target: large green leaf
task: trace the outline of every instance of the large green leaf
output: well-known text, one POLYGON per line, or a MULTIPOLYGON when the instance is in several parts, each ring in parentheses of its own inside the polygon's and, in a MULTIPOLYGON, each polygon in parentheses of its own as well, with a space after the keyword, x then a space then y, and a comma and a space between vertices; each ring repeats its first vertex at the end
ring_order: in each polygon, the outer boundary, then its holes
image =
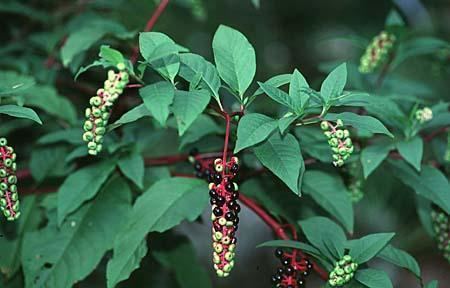
POLYGON ((42 124, 41 120, 34 110, 25 107, 14 105, 4 105, 0 106, 0 114, 5 114, 14 117, 19 118, 23 118, 32 120, 40 124, 42 124))
POLYGON ((203 111, 209 103, 210 99, 210 95, 207 90, 202 90, 186 91, 176 90, 172 108, 177 122, 179 135, 183 135, 190 126, 203 111))
POLYGON ((417 170, 420 171, 421 169, 421 164, 423 153, 423 141, 421 137, 417 136, 416 136, 412 138, 412 139, 400 141, 396 143, 397 149, 401 156, 417 170))
POLYGON ((324 103, 328 103, 332 98, 335 98, 341 95, 343 91, 347 81, 347 67, 345 62, 337 67, 326 77, 321 86, 320 93, 324 103))
POLYGON ((369 269, 358 270, 355 275, 356 280, 361 283, 370 288, 393 288, 393 286, 391 280, 390 280, 388 275, 383 271, 373 269, 369 268, 369 269))
POLYGON ((143 189, 144 173, 144 159, 141 154, 139 154, 137 150, 133 150, 132 152, 119 159, 118 166, 121 171, 125 176, 136 184, 139 188, 143 189))
POLYGON ((170 112, 168 107, 172 104, 174 97, 175 93, 173 85, 170 83, 165 81, 161 81, 144 87, 139 90, 139 93, 146 107, 151 113, 156 120, 164 127, 170 112))
POLYGON ((301 153, 299 144, 296 138, 290 134, 286 134, 283 138, 279 133, 275 133, 264 142, 253 149, 256 156, 261 162, 261 163, 271 171, 287 185, 295 194, 300 195, 299 184, 299 175, 304 172, 301 170, 303 159, 301 153))
POLYGON ((187 81, 192 82, 198 74, 201 77, 199 85, 202 89, 206 89, 210 91, 217 101, 220 102, 219 95, 219 91, 221 83, 218 73, 214 65, 206 60, 202 57, 195 54, 188 53, 180 55, 181 66, 180 68, 179 75, 187 81))
POLYGON ((308 101, 309 97, 310 97, 309 94, 305 93, 302 89, 309 88, 309 86, 306 80, 302 74, 296 69, 295 69, 292 75, 290 82, 289 91, 289 95, 292 99, 295 106, 297 110, 300 107, 304 107, 308 101))
POLYGON ((94 197, 108 178, 114 169, 116 164, 114 160, 108 160, 97 164, 85 167, 68 176, 58 190, 58 208, 57 213, 58 225, 61 225, 67 215, 74 211, 86 201, 94 197))
POLYGON ((450 44, 443 40, 431 37, 416 37, 406 41, 402 42, 399 47, 395 58, 391 65, 395 68, 397 66, 409 58, 418 56, 423 55, 435 53, 442 49, 449 48, 450 44))
POLYGON ((429 166, 423 166, 421 173, 418 173, 405 163, 402 161, 394 161, 392 160, 388 162, 395 168, 395 172, 392 174, 395 176, 406 185, 414 189, 416 193, 430 200, 442 208, 448 213, 450 213, 450 185, 445 175, 436 168, 429 166))
POLYGON ((351 233, 353 232, 353 226, 354 222, 353 215, 353 207, 346 187, 340 178, 318 170, 309 170, 305 172, 303 183, 303 191, 314 199, 314 201, 328 212, 342 223, 347 230, 351 233))
POLYGON ((139 261, 138 256, 142 257, 142 253, 138 253, 139 249, 142 249, 142 242, 148 233, 153 231, 162 232, 167 230, 178 224, 185 219, 192 221, 198 217, 203 210, 208 201, 207 187, 203 181, 198 179, 180 178, 167 178, 157 182, 152 186, 141 196, 136 200, 132 212, 128 218, 127 224, 123 226, 123 232, 119 233, 114 244, 114 257, 108 262, 107 275, 108 287, 113 287, 119 282, 128 278, 132 271, 136 268, 139 261))
POLYGON ((348 243, 350 248, 349 255, 351 255, 354 261, 358 263, 358 264, 362 264, 368 261, 376 256, 379 252, 385 248, 395 235, 395 233, 378 233, 376 234, 372 234, 368 235, 356 240, 352 240, 348 243))
POLYGON ((52 218, 46 227, 39 231, 25 234, 22 250, 22 259, 27 287, 46 287, 51 288, 70 287, 87 276, 97 267, 107 250, 111 249, 113 241, 121 227, 124 220, 130 211, 131 193, 125 182, 119 178, 112 181, 95 197, 93 201, 85 205, 75 213, 69 216, 59 228, 56 224, 56 219, 52 218))
POLYGON ((238 124, 236 145, 234 151, 236 153, 246 148, 250 147, 259 143, 265 140, 277 127, 277 121, 269 117, 262 114, 254 113, 249 113, 242 117, 238 124))
POLYGON ((287 93, 280 89, 276 87, 269 84, 258 82, 259 85, 262 90, 271 98, 275 101, 293 110, 295 110, 296 107, 292 98, 287 93))
POLYGON ((327 114, 325 118, 326 120, 330 120, 334 121, 340 119, 343 121, 344 125, 348 125, 353 127, 357 129, 362 129, 369 132, 374 133, 384 134, 389 136, 394 137, 390 131, 377 119, 373 117, 369 116, 362 116, 354 113, 348 112, 344 112, 339 114, 331 113, 327 114))
POLYGON ((65 160, 68 154, 69 149, 65 146, 57 146, 53 145, 49 147, 35 147, 32 151, 29 167, 33 178, 39 182, 50 176, 62 176, 70 171, 70 167, 67 167, 65 160))
POLYGON ((76 128, 64 129, 49 133, 45 135, 38 139, 37 143, 42 145, 46 145, 58 143, 67 143, 75 145, 81 144, 85 143, 84 142, 81 136, 83 132, 82 128, 78 127, 76 128))
POLYGON ((255 50, 244 35, 235 29, 222 25, 220 25, 214 36, 212 45, 214 53, 214 57, 218 72, 221 78, 235 91, 242 97, 254 78, 256 70, 256 59, 255 50))
POLYGON ((439 286, 439 284, 437 280, 432 280, 434 281, 430 281, 425 287, 426 288, 438 288, 439 286))
MULTIPOLYGON (((277 75, 270 78, 264 82, 262 83, 275 87, 279 87, 286 84, 290 83, 292 76, 291 74, 279 74, 281 75, 277 75)), ((251 97, 255 97, 264 93, 265 93, 263 89, 260 86, 254 93, 251 97)))
POLYGON ((396 248, 391 245, 387 245, 378 255, 378 257, 393 264, 406 269, 410 271, 419 278, 421 277, 421 273, 420 268, 416 260, 408 253, 400 249, 396 248))
POLYGON ((381 142, 367 147, 362 150, 360 158, 363 170, 364 177, 367 178, 383 161, 388 155, 390 151, 395 147, 392 143, 381 142))
POLYGON ((146 108, 145 104, 141 104, 137 106, 128 111, 124 114, 115 122, 108 127, 111 130, 121 126, 125 124, 133 122, 145 117, 151 116, 151 115, 150 111, 146 108))
POLYGON ((337 260, 341 258, 344 254, 346 238, 345 234, 342 228, 338 225, 329 219, 321 216, 315 216, 299 222, 301 228, 309 242, 315 247, 329 260, 333 263, 337 260))
POLYGON ((31 87, 36 84, 33 78, 23 75, 21 75, 13 71, 0 71, 0 96, 11 95, 18 95, 31 87))

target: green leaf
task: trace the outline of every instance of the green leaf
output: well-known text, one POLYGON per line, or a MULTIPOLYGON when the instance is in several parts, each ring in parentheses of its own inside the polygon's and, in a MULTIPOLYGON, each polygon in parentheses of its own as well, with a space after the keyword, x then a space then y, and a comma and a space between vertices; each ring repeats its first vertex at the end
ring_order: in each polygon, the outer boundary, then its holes
POLYGON ((23 92, 24 99, 24 103, 28 106, 35 107, 39 108, 51 115, 55 116, 59 118, 67 121, 71 124, 75 124, 77 120, 77 113, 73 104, 66 98, 58 94, 58 93, 53 86, 36 85, 23 92))
POLYGON ((119 178, 112 181, 95 197, 93 201, 85 205, 75 213, 69 216, 59 228, 54 217, 45 228, 39 231, 25 234, 22 252, 22 259, 26 280, 26 287, 46 287, 50 288, 71 287, 91 273, 99 264, 106 251, 112 248, 112 243, 124 220, 130 211, 131 193, 125 182, 119 178))
POLYGON ((336 121, 334 120, 340 119, 343 121, 344 125, 348 125, 353 127, 359 129, 365 130, 372 133, 376 133, 388 135, 390 137, 394 137, 390 131, 377 119, 373 117, 369 116, 362 116, 354 113, 348 112, 338 113, 340 114, 331 113, 327 114, 325 118, 327 120, 336 121))
POLYGON ((139 90, 139 93, 146 107, 151 113, 156 120, 163 126, 166 126, 166 121, 168 117, 170 112, 168 107, 172 104, 175 93, 173 85, 170 83, 165 81, 161 81, 144 87, 139 90))
POLYGON ((253 149, 256 156, 261 162, 261 163, 271 171, 287 185, 295 194, 300 195, 299 186, 299 176, 300 176, 303 159, 301 153, 299 144, 296 138, 290 134, 286 134, 283 138, 279 133, 275 133, 264 142, 253 149))
POLYGON ((366 178, 379 166, 388 155, 390 151, 394 148, 393 144, 384 142, 381 142, 376 144, 369 146, 365 148, 361 151, 361 158, 360 158, 363 170, 364 176, 366 178))
POLYGON ((382 250, 386 247, 386 246, 392 239, 395 235, 395 233, 378 233, 376 234, 372 234, 368 235, 356 240, 352 240, 348 243, 350 248, 349 255, 352 256, 353 260, 359 264, 363 264, 373 258, 382 250))
POLYGON ((406 269, 413 273, 413 274, 419 278, 421 277, 421 273, 420 268, 416 260, 407 252, 400 249, 396 248, 391 245, 387 245, 378 255, 378 257, 395 265, 406 269))
POLYGON ((290 127, 291 124, 299 118, 301 117, 297 115, 295 115, 289 112, 283 117, 279 119, 278 120, 278 126, 281 134, 284 134, 286 130, 290 127))
POLYGON ((423 141, 421 137, 417 136, 414 137, 414 138, 407 140, 400 141, 396 143, 396 146, 400 155, 404 158, 406 162, 410 163, 417 171, 421 171, 421 164, 423 153, 423 141))
POLYGON ((391 9, 391 10, 388 15, 385 24, 385 26, 404 26, 405 24, 404 20, 403 20, 401 15, 398 13, 396 9, 391 9))
POLYGON ((105 60, 113 66, 117 66, 117 64, 121 63, 125 63, 125 60, 121 52, 119 52, 119 51, 109 47, 110 46, 102 45, 100 48, 99 56, 105 60))
POLYGON ((309 242, 314 246, 319 249, 322 254, 333 263, 344 255, 344 245, 346 241, 346 237, 344 232, 341 227, 329 219, 321 216, 315 216, 299 222, 300 226, 309 242))
POLYGON ((85 167, 68 176, 58 190, 58 225, 61 225, 63 221, 68 215, 79 207, 86 201, 94 197, 111 174, 115 167, 115 161, 105 161, 97 164, 85 167))
POLYGON ((430 200, 439 206, 448 213, 450 213, 450 185, 445 175, 436 168, 429 166, 423 166, 420 174, 418 173, 405 163, 402 161, 396 161, 390 160, 389 162, 395 169, 394 175, 407 186, 411 187, 418 194, 430 200))
POLYGON ((172 108, 177 122, 179 135, 182 136, 185 132, 196 119, 203 111, 209 103, 210 99, 210 95, 207 90, 202 90, 186 91, 176 90, 172 108))
POLYGON ((155 258, 162 263, 162 264, 175 272, 175 277, 181 288, 190 288, 194 287, 203 288, 209 288, 213 286, 207 272, 199 262, 194 248, 189 241, 184 241, 174 248, 161 251, 153 252, 156 257, 155 258))
POLYGON ((200 79, 199 86, 203 89, 209 90, 212 94, 216 101, 220 102, 220 98, 219 91, 221 83, 218 73, 214 65, 207 61, 202 57, 195 54, 188 53, 180 55, 181 66, 180 67, 179 75, 183 78, 189 82, 191 82, 195 79, 196 75, 200 75, 200 79))
POLYGON ((195 142, 207 135, 212 134, 222 133, 223 129, 210 117, 204 114, 200 114, 180 139, 180 149, 187 145, 195 142))
POLYGON ((112 130, 121 126, 125 124, 131 123, 140 119, 144 117, 148 117, 152 115, 151 114, 144 104, 141 104, 137 106, 128 111, 124 114, 116 121, 107 128, 110 130, 112 130))
POLYGON ((139 154, 137 150, 133 150, 132 152, 128 154, 124 157, 120 158, 118 162, 118 166, 120 170, 126 177, 132 181, 141 189, 143 189, 144 171, 144 160, 141 154, 139 154))
POLYGON ((335 98, 341 95, 343 91, 347 81, 347 68, 346 63, 343 63, 330 72, 330 74, 326 77, 321 86, 320 93, 324 103, 328 103, 332 98, 335 98))
POLYGON ((170 53, 166 54, 166 49, 161 49, 167 47, 167 45, 172 46, 176 45, 174 41, 169 37, 163 33, 155 32, 144 32, 139 34, 139 40, 140 52, 143 57, 149 62, 150 66, 154 69, 164 77, 174 82, 174 79, 178 72, 180 67, 180 62, 179 57, 177 52, 181 49, 180 45, 178 51, 170 50, 170 53))
POLYGON ((23 118, 32 120, 40 124, 42 124, 41 120, 34 110, 25 107, 14 105, 4 105, 0 106, 0 114, 5 114, 14 117, 19 118, 23 118))
POLYGON ((429 37, 415 37, 410 40, 404 41, 400 44, 397 50, 396 56, 392 63, 392 67, 396 67, 406 60, 413 57, 430 54, 437 52, 442 49, 448 48, 450 47, 449 43, 443 40, 437 38, 429 37))
POLYGON ((277 121, 269 117, 262 114, 254 113, 250 113, 243 116, 239 122, 237 132, 237 139, 234 154, 246 148, 250 147, 259 143, 265 140, 277 127, 277 121))
POLYGON ((61 58, 64 66, 66 67, 73 61, 76 56, 90 48, 95 43, 108 34, 112 34, 123 39, 132 37, 134 33, 127 32, 126 28, 117 22, 104 19, 99 19, 90 22, 89 25, 83 26, 79 29, 71 33, 68 37, 61 49, 61 58))
POLYGON ((62 143, 67 143, 75 145, 81 144, 85 143, 84 142, 81 135, 83 134, 83 130, 80 128, 70 128, 72 129, 68 129, 56 131, 45 135, 38 139, 37 143, 41 145, 46 145, 53 144, 61 142, 62 143))
POLYGON ((261 83, 263 82, 258 82, 259 85, 262 90, 271 98, 275 101, 295 111, 295 105, 292 98, 285 92, 284 91, 269 84, 261 83))
POLYGON ((353 207, 346 187, 340 177, 333 176, 324 172, 317 170, 309 170, 305 172, 303 183, 303 190, 306 194, 311 196, 315 202, 328 212, 343 224, 346 229, 351 233, 353 232, 353 226, 354 222, 353 215, 353 207))
POLYGON ((142 242, 150 231, 163 232, 175 226, 185 219, 192 221, 200 215, 208 201, 208 193, 202 193, 202 190, 207 191, 206 185, 202 180, 185 178, 167 178, 157 182, 152 186, 137 199, 130 215, 127 220, 127 224, 123 226, 122 233, 119 233, 114 244, 114 257, 108 262, 107 273, 107 279, 108 287, 113 287, 119 282, 128 278, 131 273, 138 265, 139 260, 136 256, 142 256, 142 253, 137 253, 138 250, 142 248, 142 242))
MULTIPOLYGON (((272 77, 267 80, 268 81, 263 82, 264 84, 275 87, 279 87, 286 84, 290 83, 292 76, 291 74, 281 74, 272 77)), ((252 97, 255 97, 264 93, 265 93, 263 89, 260 86, 252 95, 252 97)))
POLYGON ((66 164, 65 159, 68 154, 68 148, 64 146, 52 146, 48 147, 37 147, 32 150, 29 167, 33 178, 39 182, 50 176, 60 176, 64 175, 70 171, 70 169, 66 164))
POLYGON ((255 50, 244 35, 235 29, 222 25, 220 25, 215 34, 212 43, 215 61, 219 75, 234 91, 238 92, 241 99, 242 99, 245 92, 252 82, 256 72, 256 59, 255 50))
POLYGON ((306 80, 302 74, 296 69, 295 69, 292 75, 290 82, 289 91, 289 95, 292 99, 295 107, 298 109, 301 107, 305 107, 305 106, 308 101, 310 96, 306 93, 301 90, 305 88, 310 88, 306 80))
POLYGON ((369 269, 358 270, 355 275, 356 280, 370 288, 393 288, 393 286, 391 280, 390 280, 388 275, 383 271, 373 269, 369 268, 369 269))
POLYGON ((17 73, 12 71, 0 71, 0 96, 11 95, 17 95, 25 91, 34 85, 35 85, 35 81, 33 78, 23 75, 17 73))

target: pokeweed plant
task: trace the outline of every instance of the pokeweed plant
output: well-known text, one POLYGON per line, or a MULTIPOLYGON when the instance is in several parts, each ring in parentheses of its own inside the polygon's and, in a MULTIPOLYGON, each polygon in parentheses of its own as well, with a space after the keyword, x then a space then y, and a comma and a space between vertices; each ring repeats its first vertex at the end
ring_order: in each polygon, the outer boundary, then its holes
MULTIPOLYGON (((16 224, 2 224, 0 269, 4 287, 95 287, 100 274, 102 287, 142 287, 150 284, 163 287, 213 287, 206 268, 197 261, 195 250, 186 237, 179 237, 174 229, 183 221, 197 221, 210 201, 210 221, 201 221, 213 234, 195 235, 213 241, 200 249, 210 251, 211 265, 218 277, 233 277, 235 270, 246 270, 241 263, 245 254, 237 244, 238 226, 247 221, 239 213, 243 204, 262 219, 279 239, 262 243, 259 247, 274 247, 281 266, 274 275, 267 275, 267 286, 287 288, 313 287, 315 274, 326 287, 394 287, 389 275, 372 263, 376 257, 411 272, 417 279, 417 287, 438 287, 435 281, 426 284, 418 263, 411 254, 391 245, 395 233, 372 233, 362 237, 363 231, 355 231, 355 204, 371 203, 374 195, 382 194, 387 202, 395 196, 398 188, 416 191, 400 199, 416 209, 425 230, 437 241, 436 246, 447 260, 450 204, 448 127, 450 122, 449 102, 418 96, 431 92, 413 81, 399 77, 396 70, 413 57, 429 55, 448 65, 449 44, 441 39, 416 36, 395 10, 388 15, 386 25, 371 42, 360 40, 366 47, 357 57, 346 62, 320 65, 326 75, 319 84, 306 80, 299 67, 290 73, 273 76, 265 81, 256 81, 256 52, 247 36, 225 24, 218 27, 212 40, 213 61, 209 61, 176 42, 165 33, 151 31, 170 1, 162 0, 134 45, 136 32, 112 17, 98 17, 104 10, 114 9, 115 3, 85 2, 63 31, 39 30, 27 39, 48 56, 42 59, 49 72, 43 75, 26 56, 17 67, 7 70, 8 64, 0 61, 0 113, 8 115, 1 130, 17 146, 15 133, 42 119, 28 106, 38 108, 45 125, 31 128, 30 141, 18 149, 20 162, 16 165, 16 154, 4 138, 0 138, 0 206, 7 220, 20 219, 16 224), (92 78, 92 86, 69 80, 89 101, 71 101, 52 85, 68 70, 78 79, 92 78), (98 59, 82 67, 102 42, 98 59), (175 274, 175 280, 158 284, 168 271, 175 274), (17 191, 22 184, 25 191, 20 210, 17 191), (96 79, 93 67, 102 72, 96 79)), ((50 16, 31 5, 12 3, 9 12, 34 15, 39 22, 50 16)), ((191 12, 202 20, 208 13, 199 1, 192 1, 191 12)), ((240 228, 239 241, 252 238, 254 232, 240 228)), ((17 53, 13 44, 2 53, 17 53)), ((26 49, 18 55, 31 54, 26 49)))

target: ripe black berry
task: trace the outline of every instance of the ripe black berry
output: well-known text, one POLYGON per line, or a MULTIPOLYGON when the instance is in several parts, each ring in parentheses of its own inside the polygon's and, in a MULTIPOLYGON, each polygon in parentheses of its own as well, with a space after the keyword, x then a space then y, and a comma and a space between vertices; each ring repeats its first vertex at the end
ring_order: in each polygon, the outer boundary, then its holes
POLYGON ((235 163, 236 164, 233 164, 231 168, 231 172, 236 173, 237 173, 239 169, 239 165, 235 163))
POLYGON ((307 267, 308 270, 311 270, 313 268, 312 264, 308 264, 307 267))
POLYGON ((302 275, 306 277, 307 276, 309 275, 309 271, 304 271, 303 270, 302 275))
POLYGON ((286 286, 286 288, 293 288, 295 287, 291 285, 287 285, 289 286, 286 286))
POLYGON ((287 266, 291 264, 289 263, 291 263, 289 259, 282 259, 281 261, 282 265, 287 266))
POLYGON ((229 211, 229 213, 228 211, 225 215, 225 219, 229 221, 233 221, 236 217, 234 213, 229 211))
POLYGON ((305 280, 301 278, 300 277, 297 281, 298 286, 300 287, 304 287, 305 285, 305 280))
POLYGON ((272 275, 271 279, 271 283, 274 284, 280 283, 278 282, 281 280, 278 279, 278 275, 272 275))
POLYGON ((215 207, 213 210, 214 215, 218 217, 222 216, 223 212, 221 211, 223 210, 218 207, 215 207))
POLYGON ((285 274, 288 275, 292 275, 294 272, 295 271, 293 267, 291 266, 287 266, 285 270, 285 274))
POLYGON ((219 174, 214 174, 213 176, 213 180, 216 185, 220 184, 222 180, 222 176, 219 174))
POLYGON ((275 255, 277 258, 281 258, 283 255, 283 250, 278 248, 275 250, 275 255))
POLYGON ((236 204, 235 208, 234 206, 234 210, 237 214, 238 213, 241 211, 241 208, 239 204, 236 204))
POLYGON ((227 182, 226 187, 225 185, 225 189, 229 192, 233 192, 234 190, 234 184, 231 182, 227 182))
POLYGON ((217 200, 216 198, 210 198, 210 204, 212 205, 216 205, 217 203, 218 205, 217 200))
POLYGON ((238 200, 239 198, 239 192, 236 191, 231 194, 231 199, 234 200, 238 200))
POLYGON ((218 205, 222 206, 225 202, 225 198, 219 195, 216 197, 217 203, 218 205))
POLYGON ((210 197, 215 198, 218 196, 217 191, 213 189, 212 188, 209 192, 210 197))
POLYGON ((284 274, 284 270, 285 272, 284 268, 281 267, 277 269, 277 273, 280 275, 284 274))

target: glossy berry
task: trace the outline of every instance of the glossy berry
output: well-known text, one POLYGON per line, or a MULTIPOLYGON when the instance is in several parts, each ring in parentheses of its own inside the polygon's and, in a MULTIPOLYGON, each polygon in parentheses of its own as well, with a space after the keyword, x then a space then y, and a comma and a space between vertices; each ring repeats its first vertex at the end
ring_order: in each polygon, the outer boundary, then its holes
POLYGON ((220 184, 222 181, 222 176, 219 174, 217 173, 213 175, 213 180, 216 185, 220 184))
POLYGON ((281 258, 283 255, 283 250, 282 250, 278 248, 275 250, 275 255, 277 258, 281 258))
POLYGON ((218 217, 223 215, 222 209, 218 208, 220 207, 215 207, 213 210, 213 214, 218 217))
POLYGON ((233 221, 236 217, 234 213, 232 212, 227 212, 225 215, 225 219, 229 221, 233 221))
POLYGON ((215 198, 218 196, 217 191, 213 189, 209 190, 209 193, 210 197, 215 198))
POLYGON ((234 190, 234 184, 231 182, 227 182, 225 186, 225 189, 229 192, 233 192, 234 190))

